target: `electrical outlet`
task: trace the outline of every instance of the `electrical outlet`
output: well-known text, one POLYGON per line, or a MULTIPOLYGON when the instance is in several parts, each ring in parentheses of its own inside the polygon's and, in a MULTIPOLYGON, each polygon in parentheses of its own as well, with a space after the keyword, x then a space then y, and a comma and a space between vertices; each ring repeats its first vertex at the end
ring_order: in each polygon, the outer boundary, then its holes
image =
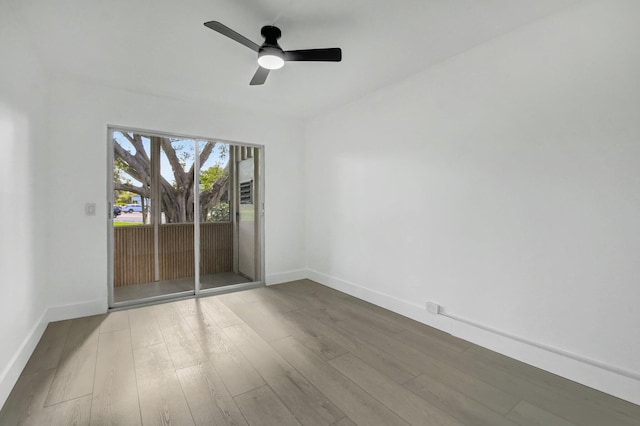
POLYGON ((438 304, 434 302, 428 301, 427 300, 426 307, 427 311, 432 314, 437 315, 441 313, 442 309, 442 307, 438 304))

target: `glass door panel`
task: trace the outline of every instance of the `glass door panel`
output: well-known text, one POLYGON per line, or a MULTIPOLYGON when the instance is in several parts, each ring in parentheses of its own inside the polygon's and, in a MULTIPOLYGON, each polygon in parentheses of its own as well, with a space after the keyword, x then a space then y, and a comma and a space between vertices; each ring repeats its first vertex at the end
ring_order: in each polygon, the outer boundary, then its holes
POLYGON ((252 148, 243 147, 238 150, 239 156, 237 163, 237 176, 238 198, 237 202, 238 214, 238 273, 252 281, 256 280, 256 222, 255 218, 256 194, 255 163, 252 148))
POLYGON ((187 139, 176 139, 164 137, 158 137, 160 148, 160 175, 158 189, 158 204, 157 209, 151 208, 158 222, 159 279, 168 287, 172 287, 175 292, 184 291, 193 291, 195 282, 194 218, 195 208, 194 192, 195 150, 195 141, 187 139))
POLYGON ((193 205, 193 197, 183 196, 183 186, 190 183, 193 195, 193 166, 194 140, 184 141, 132 132, 113 130, 112 134, 113 150, 113 300, 113 304, 159 298, 178 293, 194 293, 193 226, 193 213, 188 214, 189 201, 193 205), (190 258, 190 268, 186 261, 190 258))
POLYGON ((234 267, 234 224, 232 220, 232 199, 231 195, 232 167, 230 148, 229 144, 213 141, 199 141, 200 169, 199 205, 200 217, 200 289, 205 290, 228 285, 250 282, 246 278, 239 275, 234 267))

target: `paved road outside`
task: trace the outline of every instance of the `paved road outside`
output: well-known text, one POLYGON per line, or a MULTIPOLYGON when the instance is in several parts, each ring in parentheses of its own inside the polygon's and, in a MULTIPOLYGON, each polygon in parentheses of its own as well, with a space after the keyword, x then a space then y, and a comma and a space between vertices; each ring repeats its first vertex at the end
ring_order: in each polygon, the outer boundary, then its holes
POLYGON ((135 212, 129 213, 123 212, 113 220, 116 221, 121 222, 142 223, 142 213, 140 212, 135 212))

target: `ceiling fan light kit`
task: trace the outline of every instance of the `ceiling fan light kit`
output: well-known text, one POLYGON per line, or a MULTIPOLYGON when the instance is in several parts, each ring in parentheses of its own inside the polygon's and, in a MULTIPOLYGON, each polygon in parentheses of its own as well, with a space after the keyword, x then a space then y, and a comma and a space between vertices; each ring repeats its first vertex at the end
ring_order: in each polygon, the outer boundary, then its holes
POLYGON ((340 62, 342 58, 341 48, 315 49, 285 51, 280 47, 277 41, 281 36, 281 30, 274 26, 264 26, 261 30, 261 35, 265 38, 265 42, 260 46, 249 39, 220 23, 216 21, 210 21, 203 24, 207 27, 255 51, 258 55, 257 60, 259 67, 251 80, 250 85, 259 85, 264 84, 270 70, 282 68, 286 62, 297 61, 307 61, 340 62))
POLYGON ((271 70, 278 69, 283 67, 285 62, 283 52, 276 49, 270 48, 261 48, 258 57, 258 64, 262 67, 271 70))

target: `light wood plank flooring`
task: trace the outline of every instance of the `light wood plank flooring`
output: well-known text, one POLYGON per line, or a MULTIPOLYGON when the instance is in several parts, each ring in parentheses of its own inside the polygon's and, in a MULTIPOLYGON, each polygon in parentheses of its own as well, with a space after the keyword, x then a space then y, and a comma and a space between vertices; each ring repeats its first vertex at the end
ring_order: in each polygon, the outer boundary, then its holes
POLYGON ((307 280, 198 299, 186 300, 50 324, 0 413, 0 425, 109 425, 441 425, 498 426, 502 425, 587 426, 640 425, 640 407, 490 351, 313 282, 307 280))

